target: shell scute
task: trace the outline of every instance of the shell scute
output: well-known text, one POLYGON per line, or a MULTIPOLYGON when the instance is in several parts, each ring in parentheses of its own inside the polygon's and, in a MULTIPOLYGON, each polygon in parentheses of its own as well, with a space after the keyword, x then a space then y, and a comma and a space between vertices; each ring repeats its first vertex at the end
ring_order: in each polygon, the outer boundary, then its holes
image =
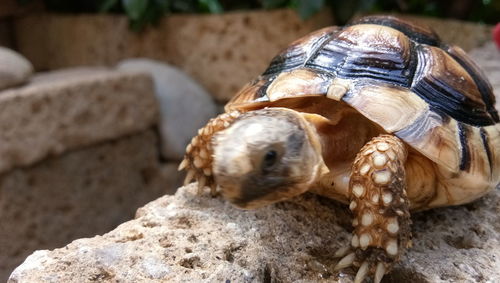
POLYGON ((385 26, 393 28, 405 34, 409 38, 414 41, 420 44, 424 44, 434 46, 438 46, 440 43, 440 38, 429 26, 420 24, 420 26, 412 22, 408 21, 392 16, 368 16, 357 20, 352 23, 352 25, 363 24, 373 24, 385 26))
POLYGON ((413 83, 412 90, 430 104, 438 111, 445 113, 458 120, 473 125, 489 125, 495 122, 487 111, 487 107, 476 84, 470 74, 462 66, 443 50, 439 48, 425 45, 417 47, 418 63, 413 83))
POLYGON ((338 76, 344 78, 362 78, 377 79, 404 86, 409 86, 412 73, 411 43, 404 34, 394 29, 377 25, 364 24, 347 27, 323 46, 311 60, 304 65, 308 67, 334 73, 338 76))
MULTIPOLYGON (((443 44, 433 30, 393 17, 375 17, 361 18, 344 28, 326 28, 296 41, 272 61, 269 67, 259 79, 246 86, 228 105, 225 109, 256 109, 276 105, 276 101, 286 98, 288 105, 301 105, 301 97, 319 95, 344 102, 389 133, 394 134, 435 163, 453 174, 467 174, 471 180, 485 180, 493 182, 499 179, 500 153, 497 153, 500 146, 500 124, 493 91, 485 76, 470 58, 460 48, 443 44)), ((313 106, 309 111, 315 111, 313 106)))
POLYGON ((329 40, 339 29, 338 27, 326 27, 303 37, 291 43, 288 47, 273 58, 268 68, 264 71, 263 76, 270 76, 274 75, 304 66, 307 61, 315 54, 317 50, 322 48, 323 43, 329 40))

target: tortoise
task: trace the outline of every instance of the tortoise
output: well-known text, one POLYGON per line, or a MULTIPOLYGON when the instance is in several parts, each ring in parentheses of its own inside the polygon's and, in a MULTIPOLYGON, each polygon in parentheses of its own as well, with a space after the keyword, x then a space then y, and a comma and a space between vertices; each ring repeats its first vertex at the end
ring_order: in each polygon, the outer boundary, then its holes
POLYGON ((351 266, 358 270, 354 282, 360 282, 370 275, 378 283, 411 244, 411 225, 410 212, 467 203, 477 199, 496 187, 500 180, 500 124, 492 88, 483 73, 461 48, 443 43, 432 29, 393 16, 369 16, 358 19, 344 27, 328 27, 312 33, 294 42, 274 58, 262 75, 242 88, 225 107, 225 112, 207 123, 190 142, 179 168, 187 170, 186 184, 196 178, 199 190, 208 186, 213 194, 219 189, 223 196, 238 207, 251 209, 286 199, 311 191, 348 204, 353 216, 353 234, 349 246, 340 248, 334 256, 341 258, 334 270, 340 270, 351 266))

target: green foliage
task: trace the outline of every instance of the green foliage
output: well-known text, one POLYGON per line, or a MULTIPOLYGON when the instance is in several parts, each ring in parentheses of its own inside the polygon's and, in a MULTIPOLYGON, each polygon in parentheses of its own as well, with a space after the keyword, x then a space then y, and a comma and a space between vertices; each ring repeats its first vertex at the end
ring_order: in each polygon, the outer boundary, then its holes
POLYGON ((323 0, 291 0, 290 3, 290 7, 294 8, 299 14, 301 18, 306 19, 310 17, 322 9, 325 5, 325 1, 323 0))
MULTIPOLYGON (((294 8, 303 19, 307 19, 325 7, 332 7, 338 24, 344 24, 356 13, 374 13, 395 12, 440 17, 448 17, 482 22, 493 24, 500 21, 500 0, 452 0, 448 1, 440 0, 244 0, 240 1, 230 0, 71 0, 43 0, 48 10, 56 12, 91 13, 95 12, 108 13, 125 13, 130 21, 131 29, 140 30, 150 24, 154 24, 165 15, 171 13, 211 13, 215 14, 227 11, 240 10, 259 9, 294 8)), ((16 0, 21 4, 26 4, 32 0, 16 0)))

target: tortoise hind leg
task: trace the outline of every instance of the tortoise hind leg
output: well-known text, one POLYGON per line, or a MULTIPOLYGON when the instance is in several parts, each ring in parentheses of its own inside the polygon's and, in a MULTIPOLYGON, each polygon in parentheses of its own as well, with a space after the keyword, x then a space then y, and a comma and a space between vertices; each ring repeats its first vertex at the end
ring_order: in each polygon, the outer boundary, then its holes
POLYGON ((356 157, 353 166, 349 186, 350 209, 354 215, 353 223, 354 229, 350 247, 341 249, 337 252, 336 256, 344 256, 335 267, 336 271, 352 265, 359 268, 354 282, 362 282, 367 275, 374 274, 374 282, 380 282, 385 273, 389 272, 393 265, 411 243, 409 204, 406 192, 406 181, 404 165, 406 161, 407 153, 405 146, 397 137, 389 135, 382 135, 374 138, 363 147, 356 157))

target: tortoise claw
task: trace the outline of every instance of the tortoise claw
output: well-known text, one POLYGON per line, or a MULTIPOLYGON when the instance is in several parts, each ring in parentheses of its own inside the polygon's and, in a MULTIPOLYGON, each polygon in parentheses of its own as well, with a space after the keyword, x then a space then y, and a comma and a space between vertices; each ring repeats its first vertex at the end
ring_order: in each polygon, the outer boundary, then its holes
POLYGON ((345 246, 341 248, 340 248, 335 252, 334 257, 337 258, 344 257, 350 250, 351 252, 351 247, 349 246, 345 246))
POLYGON ((374 283, 380 283, 382 279, 386 272, 386 270, 385 265, 381 262, 380 261, 377 265, 374 278, 374 283))
POLYGON ((184 180, 184 186, 188 185, 195 177, 196 173, 196 171, 192 169, 189 169, 187 172, 186 176, 184 180))
POLYGON ((370 267, 368 262, 366 261, 364 262, 363 262, 359 268, 354 280, 354 283, 362 283, 363 281, 366 277, 368 273, 370 267))
POLYGON ((181 171, 187 168, 189 164, 189 163, 188 159, 183 159, 181 163, 180 163, 178 167, 178 171, 181 171))
POLYGON ((337 264, 334 268, 334 271, 338 271, 345 268, 352 266, 355 259, 355 254, 356 253, 352 252, 342 258, 337 264))

